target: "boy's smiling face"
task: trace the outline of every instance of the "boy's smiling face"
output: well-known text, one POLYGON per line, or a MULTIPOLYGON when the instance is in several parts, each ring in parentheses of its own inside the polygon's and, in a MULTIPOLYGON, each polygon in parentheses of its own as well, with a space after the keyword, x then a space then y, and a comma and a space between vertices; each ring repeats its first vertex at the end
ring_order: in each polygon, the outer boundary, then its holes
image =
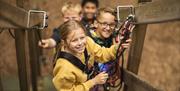
POLYGON ((72 20, 81 21, 81 15, 78 13, 74 11, 67 11, 67 12, 63 14, 63 22, 67 22, 68 20, 72 20))
POLYGON ((96 32, 100 37, 101 38, 103 39, 108 38, 112 35, 115 25, 115 18, 112 14, 108 13, 102 13, 98 19, 97 20, 97 28, 96 32))

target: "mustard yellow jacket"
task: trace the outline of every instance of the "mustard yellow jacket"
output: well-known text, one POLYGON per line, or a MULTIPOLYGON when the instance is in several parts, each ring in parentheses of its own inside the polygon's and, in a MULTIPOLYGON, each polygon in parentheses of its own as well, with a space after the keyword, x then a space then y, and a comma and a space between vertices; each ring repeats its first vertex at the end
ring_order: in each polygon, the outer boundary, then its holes
MULTIPOLYGON (((93 80, 87 80, 87 74, 82 71, 78 68, 65 59, 61 58, 59 58, 56 63, 55 67, 53 71, 54 76, 53 81, 53 83, 55 87, 58 91, 89 91, 89 89, 95 85, 92 81, 93 80)), ((88 53, 90 56, 90 58, 88 62, 92 65, 94 64, 94 60, 98 60, 96 61, 103 63, 113 59, 115 59, 116 47, 115 45, 114 45, 109 48, 101 47, 97 44, 89 37, 87 37, 86 50, 87 48, 88 53)), ((85 60, 84 55, 83 53, 80 58, 83 63, 84 63, 85 60)))

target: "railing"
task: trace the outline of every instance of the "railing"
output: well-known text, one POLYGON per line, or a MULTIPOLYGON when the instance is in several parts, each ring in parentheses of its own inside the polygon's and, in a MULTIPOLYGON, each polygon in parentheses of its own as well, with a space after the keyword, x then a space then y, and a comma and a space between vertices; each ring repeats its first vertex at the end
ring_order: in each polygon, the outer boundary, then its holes
MULTIPOLYGON (((135 31, 133 31, 132 40, 132 45, 129 52, 129 56, 127 66, 127 70, 124 69, 123 72, 124 72, 123 77, 124 87, 124 91, 162 91, 157 88, 154 87, 150 84, 140 78, 136 75, 138 72, 140 61, 141 56, 146 32, 146 29, 148 24, 165 22, 168 21, 180 20, 180 0, 161 0, 153 2, 149 2, 144 4, 141 4, 144 0, 139 0, 135 0, 137 4, 133 5, 135 6, 136 26, 135 31)), ((28 12, 26 11, 29 7, 28 6, 29 3, 28 0, 16 0, 17 2, 17 6, 19 7, 11 6, 11 5, 0 0, 0 20, 4 20, 0 22, 0 27, 7 28, 11 28, 15 29, 15 38, 16 48, 17 58, 20 86, 20 90, 23 91, 30 91, 30 85, 27 76, 26 52, 25 47, 25 30, 28 29, 27 24, 28 17, 28 12), (6 9, 6 11, 3 10, 6 9)), ((40 31, 36 29, 30 29, 33 31, 28 31, 29 52, 30 56, 31 73, 32 85, 33 91, 37 91, 37 77, 39 73, 38 72, 39 61, 38 61, 41 54, 37 45, 38 39, 35 31, 40 31)), ((30 27, 31 27, 38 24, 39 22, 36 15, 33 15, 32 18, 33 22, 32 22, 30 27)), ((0 91, 4 91, 1 83, 1 77, 0 79, 0 91)), ((120 13, 124 13, 127 11, 123 11, 120 13)), ((146 1, 152 1, 150 0, 145 0, 146 1)))

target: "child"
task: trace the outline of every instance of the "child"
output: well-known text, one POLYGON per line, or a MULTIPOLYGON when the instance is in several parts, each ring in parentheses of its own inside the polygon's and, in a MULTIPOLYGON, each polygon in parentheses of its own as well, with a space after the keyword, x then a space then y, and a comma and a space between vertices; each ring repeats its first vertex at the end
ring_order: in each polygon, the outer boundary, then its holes
POLYGON ((99 1, 97 0, 82 0, 81 4, 82 8, 83 14, 82 22, 83 24, 86 28, 90 28, 90 29, 94 27, 93 25, 95 20, 96 20, 96 15, 99 5, 99 1))
MULTIPOLYGON (((69 20, 74 20, 81 21, 82 13, 82 9, 80 5, 81 4, 74 4, 70 2, 66 3, 62 6, 61 12, 63 17, 63 22, 65 22, 69 20)), ((45 39, 42 40, 43 43, 39 42, 39 46, 43 48, 55 48, 56 45, 60 42, 59 31, 56 29, 54 29, 53 32, 53 34, 51 38, 45 39)))
POLYGON ((113 43, 113 34, 115 29, 116 23, 116 15, 114 11, 115 10, 109 7, 105 7, 107 8, 100 8, 97 14, 96 24, 95 22, 96 29, 93 31, 89 31, 91 32, 91 36, 95 42, 102 46, 106 47, 110 47, 113 43))
MULTIPOLYGON (((86 36, 84 27, 79 22, 75 21, 68 21, 59 27, 61 40, 61 45, 60 43, 61 48, 61 52, 64 52, 72 55, 76 58, 80 60, 77 61, 81 62, 87 66, 95 64, 94 63, 95 58, 97 61, 102 63, 115 59, 116 47, 118 46, 114 45, 113 45, 109 48, 107 48, 101 47, 94 42, 91 38, 86 36), (86 59, 84 55, 86 50, 89 57, 87 62, 86 59), (85 63, 88 62, 87 64, 85 63)), ((99 73, 98 75, 91 79, 89 79, 87 78, 87 74, 81 70, 77 66, 72 64, 69 60, 60 57, 56 62, 53 72, 54 75, 53 82, 55 86, 58 91, 89 91, 89 89, 95 85, 100 84, 104 84, 106 81, 108 77, 108 74, 104 72, 99 73)), ((123 47, 127 48, 129 44, 130 43, 125 43, 127 44, 123 44, 123 47)))
MULTIPOLYGON (((105 7, 107 8, 101 8, 99 9, 97 14, 96 21, 95 26, 96 24, 96 29, 92 31, 90 31, 91 35, 91 37, 95 42, 96 43, 100 45, 101 46, 108 48, 112 45, 113 45, 113 41, 114 37, 113 34, 115 29, 116 23, 116 15, 114 9, 109 7, 105 7)), ((112 78, 112 74, 115 70, 114 64, 115 66, 115 61, 111 60, 111 61, 104 64, 100 63, 96 63, 96 61, 94 65, 95 67, 97 72, 99 72, 106 71, 108 74, 110 78, 112 78)), ((104 86, 99 85, 94 88, 94 91, 96 90, 101 91, 101 89, 105 89, 102 91, 108 91, 109 89, 109 83, 105 83, 105 84, 102 85, 104 86)))
MULTIPOLYGON (((90 35, 89 31, 93 28, 94 28, 93 24, 95 19, 95 15, 97 11, 97 9, 99 5, 99 4, 98 0, 83 0, 81 4, 83 8, 83 11, 80 5, 78 4, 74 4, 70 2, 65 4, 62 8, 61 13, 62 11, 63 21, 64 22, 65 22, 69 20, 73 20, 82 21, 80 22, 84 25, 85 29, 86 27, 87 35, 90 35), (82 10, 83 12, 83 19, 82 16, 82 10)), ((53 34, 51 38, 42 40, 43 43, 39 42, 39 46, 43 48, 54 48, 60 41, 60 39, 58 35, 58 30, 56 29, 55 28, 53 34)))

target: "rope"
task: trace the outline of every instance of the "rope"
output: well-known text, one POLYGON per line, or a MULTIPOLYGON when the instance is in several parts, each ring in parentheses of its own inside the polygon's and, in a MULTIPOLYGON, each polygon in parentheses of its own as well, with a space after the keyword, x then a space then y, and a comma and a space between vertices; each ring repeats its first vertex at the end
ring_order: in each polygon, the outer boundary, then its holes
POLYGON ((36 34, 38 37, 39 40, 43 45, 42 38, 41 34, 39 30, 36 30, 36 34))
POLYGON ((119 39, 115 42, 119 42, 119 40, 121 40, 120 44, 118 46, 116 57, 116 61, 115 59, 116 64, 115 71, 112 76, 114 75, 118 78, 113 78, 116 79, 112 81, 109 83, 113 83, 108 85, 111 87, 116 88, 118 87, 118 90, 117 91, 121 90, 123 83, 123 76, 124 60, 124 52, 126 49, 122 47, 122 44, 127 42, 125 41, 128 39, 129 39, 131 31, 131 29, 133 29, 131 25, 134 17, 128 16, 126 22, 125 20, 117 31, 117 35, 116 35, 118 39, 119 37, 119 39), (122 61, 122 67, 120 67, 119 60, 120 62, 120 57, 123 59, 121 59, 122 61), (118 83, 116 83, 119 78, 120 80, 120 82, 118 83), (121 39, 120 38, 121 37, 122 37, 123 35, 123 39, 121 39), (118 34, 122 35, 120 36, 118 36, 118 34), (121 71, 121 75, 119 75, 120 73, 121 71), (121 30, 123 31, 120 31, 121 30))
POLYGON ((8 31, 12 38, 15 39, 15 35, 12 33, 11 29, 8 29, 8 31))

